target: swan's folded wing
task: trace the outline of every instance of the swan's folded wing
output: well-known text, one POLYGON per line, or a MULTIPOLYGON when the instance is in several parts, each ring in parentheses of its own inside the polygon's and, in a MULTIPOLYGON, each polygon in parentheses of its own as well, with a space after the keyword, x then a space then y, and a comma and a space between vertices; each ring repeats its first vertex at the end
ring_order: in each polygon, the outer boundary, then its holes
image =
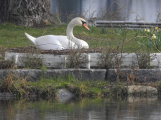
POLYGON ((68 36, 60 36, 59 35, 58 40, 60 43, 64 48, 65 49, 76 49, 77 48, 77 44, 76 46, 74 42, 68 40, 67 37, 68 36))
POLYGON ((65 48, 60 44, 60 42, 58 41, 58 37, 53 35, 45 35, 47 36, 42 36, 37 38, 36 41, 36 48, 43 50, 61 50, 65 48))

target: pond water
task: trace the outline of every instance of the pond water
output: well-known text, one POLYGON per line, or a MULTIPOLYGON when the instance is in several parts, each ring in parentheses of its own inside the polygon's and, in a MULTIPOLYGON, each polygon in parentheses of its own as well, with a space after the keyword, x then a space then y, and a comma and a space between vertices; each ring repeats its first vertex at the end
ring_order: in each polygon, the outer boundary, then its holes
POLYGON ((65 101, 61 102, 56 99, 46 100, 39 99, 37 100, 33 99, 19 100, 11 100, 1 99, 0 102, 0 120, 157 120, 161 119, 161 99, 157 97, 147 98, 136 98, 128 97, 130 98, 122 99, 95 98, 91 99, 87 98, 82 98, 70 100, 65 102, 65 101))
POLYGON ((111 0, 51 0, 51 11, 55 14, 57 10, 60 14, 62 22, 63 21, 68 21, 68 19, 70 19, 76 16, 80 16, 82 15, 86 18, 88 19, 97 17, 96 18, 109 20, 132 21, 141 21, 156 22, 161 21, 161 0, 115 0, 117 1, 111 0))

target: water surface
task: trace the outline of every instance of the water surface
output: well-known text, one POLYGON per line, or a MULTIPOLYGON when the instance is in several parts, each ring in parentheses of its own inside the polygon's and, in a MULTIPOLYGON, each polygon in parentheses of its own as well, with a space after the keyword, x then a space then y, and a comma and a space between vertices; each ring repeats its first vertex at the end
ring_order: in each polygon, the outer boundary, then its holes
POLYGON ((82 98, 70 100, 63 103, 56 99, 48 100, 44 100, 40 99, 36 100, 27 100, 29 99, 23 100, 25 99, 19 100, 5 100, 1 99, 0 102, 0 120, 157 120, 161 119, 161 99, 157 98, 158 97, 148 98, 130 98, 132 97, 125 99, 121 99, 95 98, 91 99, 87 98, 81 99, 82 98))

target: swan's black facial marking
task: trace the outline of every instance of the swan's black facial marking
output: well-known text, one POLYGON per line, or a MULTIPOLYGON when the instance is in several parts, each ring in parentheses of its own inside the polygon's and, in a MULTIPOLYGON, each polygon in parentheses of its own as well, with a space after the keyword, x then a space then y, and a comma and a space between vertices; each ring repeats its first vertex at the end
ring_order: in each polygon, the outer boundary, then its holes
POLYGON ((81 19, 82 25, 82 26, 88 30, 90 30, 87 26, 85 21, 82 21, 81 19))
POLYGON ((86 25, 86 22, 81 20, 83 26, 84 22, 86 25))

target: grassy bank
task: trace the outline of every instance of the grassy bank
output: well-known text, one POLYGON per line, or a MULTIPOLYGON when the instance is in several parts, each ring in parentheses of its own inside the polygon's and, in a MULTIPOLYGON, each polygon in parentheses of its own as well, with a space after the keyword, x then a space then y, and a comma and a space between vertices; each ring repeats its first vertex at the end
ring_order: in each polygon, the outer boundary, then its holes
MULTIPOLYGON (((9 74, 4 80, 0 82, 0 93, 7 92, 13 93, 15 97, 26 98, 38 97, 49 98, 55 98, 57 94, 57 92, 61 89, 67 89, 77 97, 126 97, 129 95, 127 86, 132 85, 146 86, 150 86, 154 87, 158 89, 158 95, 160 95, 161 88, 161 84, 160 82, 150 83, 144 83, 134 82, 130 84, 128 84, 125 82, 113 82, 111 83, 108 81, 99 80, 95 81, 83 81, 72 78, 69 74, 68 77, 64 79, 60 78, 54 79, 45 79, 44 80, 43 75, 40 80, 34 82, 32 81, 26 81, 27 77, 22 79, 22 78, 17 77, 13 74, 9 74)), ((154 94, 143 91, 139 92, 135 92, 131 95, 138 96, 151 96, 154 94)))
POLYGON ((15 96, 24 97, 30 97, 34 96, 41 97, 47 97, 52 98, 50 97, 55 97, 59 89, 66 89, 68 90, 77 96, 94 97, 101 96, 99 97, 110 96, 122 96, 127 94, 126 88, 124 83, 114 84, 114 85, 110 83, 107 81, 100 80, 96 81, 82 81, 72 78, 69 74, 68 77, 65 79, 58 78, 56 79, 43 79, 43 77, 38 81, 33 82, 31 81, 26 81, 27 77, 23 79, 15 76, 14 74, 9 74, 0 84, 0 92, 10 92, 15 94, 15 96))
MULTIPOLYGON (((56 93, 60 89, 66 88, 73 93, 78 96, 118 96, 127 95, 126 83, 116 82, 118 83, 113 85, 106 81, 80 81, 70 77, 70 76, 66 79, 47 80, 41 79, 40 81, 34 82, 26 81, 26 79, 15 78, 15 76, 11 74, 5 80, 1 82, 0 89, 1 92, 9 92, 16 93, 16 95, 25 96, 30 96, 34 95, 39 96, 44 96, 55 97, 56 93)), ((153 44, 150 39, 147 39, 152 33, 142 30, 130 30, 122 28, 114 29, 102 28, 90 27, 90 32, 81 27, 75 27, 74 32, 75 36, 88 42, 90 49, 94 48, 103 49, 107 50, 103 56, 99 56, 103 58, 102 59, 103 68, 107 68, 114 67, 118 68, 120 66, 122 58, 115 58, 115 55, 109 56, 111 52, 116 54, 126 52, 142 53, 145 52, 157 52, 157 49, 150 49, 149 45, 154 48, 153 44), (145 37, 137 37, 139 36, 147 36, 145 37), (146 44, 142 44, 144 40, 146 44), (110 62, 114 60, 114 64, 110 62)), ((50 25, 42 28, 35 28, 19 26, 14 25, 9 23, 4 24, 0 24, 0 44, 1 48, 6 48, 25 47, 33 45, 26 37, 24 34, 26 32, 35 37, 52 34, 57 35, 66 35, 66 29, 67 25, 65 24, 57 26, 50 25)), ((28 63, 33 63, 33 59, 37 64, 38 58, 32 58, 32 62, 30 58, 28 63)), ((35 68, 43 69, 43 66, 40 60, 40 65, 36 66, 35 68)), ((30 65, 31 67, 27 64, 25 68, 33 68, 33 64, 30 65)), ((144 62, 146 66, 149 61, 149 56, 147 56, 147 60, 148 61, 144 62)), ((12 67, 2 67, 2 69, 7 68, 14 68, 14 61, 12 67)), ((157 85, 155 86, 160 86, 160 84, 153 83, 157 85)), ((161 44, 158 40, 157 45, 161 44)), ((119 71, 117 74, 119 77, 119 71)), ((158 35, 160 32, 158 30, 158 35)), ((3 63, 4 57, 2 61, 3 63)), ((4 62, 7 63, 9 62, 4 62)), ((144 57, 145 60, 145 56, 144 57)))

